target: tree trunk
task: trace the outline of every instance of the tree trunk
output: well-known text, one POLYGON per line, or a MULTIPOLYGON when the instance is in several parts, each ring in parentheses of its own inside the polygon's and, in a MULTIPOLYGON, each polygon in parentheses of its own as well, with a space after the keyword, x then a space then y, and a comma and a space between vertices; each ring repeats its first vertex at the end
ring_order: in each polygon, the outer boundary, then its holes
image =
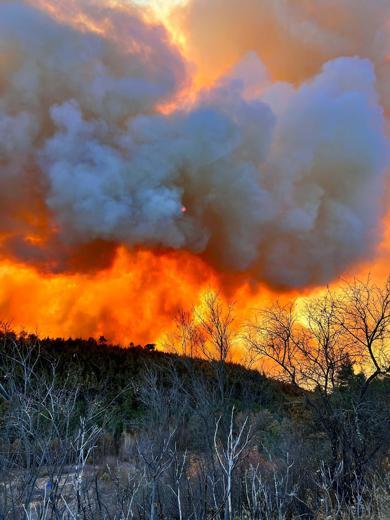
POLYGON ((150 520, 156 520, 156 506, 157 486, 157 481, 155 480, 153 480, 152 486, 151 501, 150 516, 150 520))
POLYGON ((227 480, 227 506, 225 509, 225 520, 231 520, 232 518, 232 469, 230 465, 229 465, 228 469, 227 480))

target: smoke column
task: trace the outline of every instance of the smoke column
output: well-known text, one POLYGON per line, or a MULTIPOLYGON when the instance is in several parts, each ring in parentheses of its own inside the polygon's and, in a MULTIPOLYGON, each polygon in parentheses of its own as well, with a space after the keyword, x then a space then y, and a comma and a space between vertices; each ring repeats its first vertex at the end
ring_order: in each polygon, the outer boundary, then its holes
POLYGON ((143 254, 181 258, 191 257, 218 278, 238 288, 245 280, 277 290, 303 289, 324 284, 374 256, 382 237, 390 154, 387 134, 389 106, 389 29, 384 14, 388 2, 374 1, 368 13, 367 2, 342 0, 325 9, 323 2, 274 2, 194 0, 173 15, 187 37, 186 52, 174 45, 167 29, 151 18, 150 13, 130 4, 74 0, 69 2, 38 2, 38 7, 23 1, 0 3, 0 244, 3 261, 22 264, 51 277, 81 273, 99 273, 113 265, 120 249, 129 253, 129 272, 143 254), (194 76, 203 69, 209 85, 194 90, 194 76), (331 8, 341 17, 338 23, 329 15, 331 8), (228 33, 233 38, 234 48, 223 40, 228 33), (348 20, 346 31, 341 20, 348 20))

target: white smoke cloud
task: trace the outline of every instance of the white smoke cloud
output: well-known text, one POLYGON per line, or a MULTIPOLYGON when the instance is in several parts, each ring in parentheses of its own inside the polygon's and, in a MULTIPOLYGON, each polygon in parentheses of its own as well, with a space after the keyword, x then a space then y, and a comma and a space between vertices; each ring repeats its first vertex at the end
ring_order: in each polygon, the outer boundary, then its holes
MULTIPOLYGON (((217 268, 234 272, 247 271, 249 276, 276 286, 295 287, 328 281, 354 263, 370 255, 380 237, 381 198, 389 156, 389 144, 384 135, 384 117, 376 89, 375 69, 368 59, 340 58, 327 62, 318 75, 296 87, 287 83, 272 83, 263 64, 252 52, 212 89, 200 93, 195 103, 164 116, 156 107, 176 94, 186 81, 186 66, 160 27, 153 28, 132 14, 128 41, 137 40, 139 44, 121 47, 117 34, 112 38, 66 27, 23 3, 0 3, 0 54, 5 57, 0 64, 0 157, 2 161, 0 201, 11 198, 15 209, 31 200, 41 202, 56 232, 56 242, 72 246, 102 240, 136 246, 186 249, 201 255, 217 268)), ((103 16, 123 29, 123 20, 107 8, 103 16)), ((102 13, 88 3, 88 15, 99 21, 102 13)))

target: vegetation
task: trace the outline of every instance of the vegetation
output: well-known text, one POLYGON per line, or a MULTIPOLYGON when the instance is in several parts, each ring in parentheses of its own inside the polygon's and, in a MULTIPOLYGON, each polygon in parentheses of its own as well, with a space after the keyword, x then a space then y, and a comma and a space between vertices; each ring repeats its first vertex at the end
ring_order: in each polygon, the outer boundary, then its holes
POLYGON ((209 294, 198 312, 178 315, 176 333, 167 341, 171 354, 156 351, 153 345, 121 347, 108 344, 106 340, 41 339, 29 334, 18 335, 4 327, 0 335, 0 518, 55 519, 178 519, 182 520, 382 518, 389 518, 390 378, 390 280, 381 288, 369 280, 345 285, 341 291, 328 293, 302 306, 278 304, 258 312, 250 324, 241 328, 234 325, 234 307, 223 304, 217 296, 209 294), (257 363, 263 363, 273 378, 230 361, 231 350, 237 341, 257 363))

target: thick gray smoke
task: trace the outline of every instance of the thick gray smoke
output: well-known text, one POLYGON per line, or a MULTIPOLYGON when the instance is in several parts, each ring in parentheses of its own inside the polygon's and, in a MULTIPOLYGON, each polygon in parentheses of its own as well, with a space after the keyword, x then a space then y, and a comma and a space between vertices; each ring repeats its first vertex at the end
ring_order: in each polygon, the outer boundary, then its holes
MULTIPOLYGON (((129 32, 125 43, 119 39, 61 25, 42 12, 19 2, 0 4, 0 201, 4 252, 35 260, 44 246, 26 241, 27 232, 38 232, 42 226, 51 246, 43 255, 57 257, 63 249, 101 241, 136 246, 185 249, 201 255, 219 269, 231 272, 247 271, 249 276, 276 286, 295 287, 328 281, 356 262, 370 255, 380 237, 381 200, 389 156, 389 144, 385 137, 383 112, 378 98, 374 68, 369 59, 340 58, 327 62, 316 76, 297 87, 287 83, 273 83, 256 54, 249 54, 211 90, 200 93, 192 104, 165 115, 157 108, 174 97, 187 81, 186 63, 172 47, 163 28, 148 24, 134 13, 128 19, 129 32)), ((88 16, 125 27, 125 19, 111 9, 99 10, 88 4, 88 16)))

